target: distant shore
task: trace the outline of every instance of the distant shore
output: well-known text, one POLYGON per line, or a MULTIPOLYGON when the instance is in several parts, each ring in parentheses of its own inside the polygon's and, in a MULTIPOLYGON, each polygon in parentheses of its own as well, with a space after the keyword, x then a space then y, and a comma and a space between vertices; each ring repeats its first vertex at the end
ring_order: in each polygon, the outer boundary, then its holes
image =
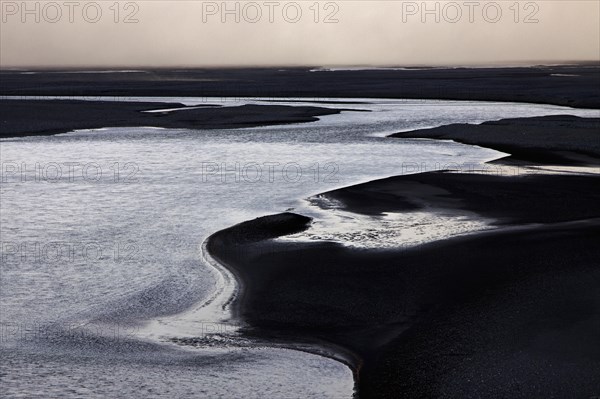
MULTIPOLYGON (((0 70, 0 96, 9 96, 23 99, 0 99, 0 137, 13 137, 62 133, 77 129, 147 126, 190 129, 236 128, 315 121, 319 116, 338 113, 342 110, 315 106, 247 105, 235 107, 221 107, 208 103, 211 97, 226 98, 258 97, 280 101, 292 98, 340 108, 344 105, 330 98, 384 98, 424 100, 465 100, 523 102, 600 109, 600 65, 587 63, 576 65, 497 68, 429 68, 394 70, 348 70, 322 71, 306 68, 292 68, 272 69, 264 68, 171 70, 167 69, 106 73, 67 71, 43 71, 27 72, 12 70, 0 70), (186 107, 181 104, 161 102, 126 102, 124 97, 194 97, 206 99, 206 103, 181 111, 158 113, 147 113, 142 111, 186 107), (30 96, 64 96, 65 100, 26 100, 30 96), (115 101, 100 101, 103 96, 115 101), (86 101, 79 101, 76 97, 87 97, 86 101)), ((520 149, 513 145, 511 151, 520 149)))
POLYGON ((600 63, 583 63, 572 65, 518 67, 462 68, 410 68, 398 70, 343 70, 325 71, 309 68, 237 68, 205 69, 158 69, 124 73, 79 73, 75 71, 26 72, 6 70, 0 71, 0 95, 8 96, 43 95, 78 96, 157 96, 192 97, 264 97, 271 98, 302 97, 316 101, 331 97, 346 98, 378 98, 464 100, 521 102, 567 106, 582 108, 600 108, 600 97, 597 92, 600 85, 600 63))

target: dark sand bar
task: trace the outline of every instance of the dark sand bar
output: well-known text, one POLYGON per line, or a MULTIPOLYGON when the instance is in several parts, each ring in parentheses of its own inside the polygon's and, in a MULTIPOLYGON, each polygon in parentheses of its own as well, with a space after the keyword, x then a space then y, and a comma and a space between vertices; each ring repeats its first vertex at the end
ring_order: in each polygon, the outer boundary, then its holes
POLYGON ((467 144, 477 145, 494 149, 511 154, 510 157, 501 159, 497 163, 521 164, 525 165, 534 163, 558 165, 600 165, 600 118, 583 118, 567 115, 508 119, 486 122, 478 125, 468 124, 455 124, 429 129, 394 134, 390 137, 409 138, 448 139, 467 144))
POLYGON ((127 127, 146 126, 179 129, 209 129, 250 127, 316 121, 318 116, 340 113, 342 110, 307 106, 249 105, 226 107, 210 105, 185 107, 183 104, 144 102, 103 101, 46 100, 0 100, 0 137, 16 137, 62 133, 78 129, 95 129, 107 127, 127 127), (176 108, 181 110, 162 112, 144 112, 155 110, 168 110, 176 108))

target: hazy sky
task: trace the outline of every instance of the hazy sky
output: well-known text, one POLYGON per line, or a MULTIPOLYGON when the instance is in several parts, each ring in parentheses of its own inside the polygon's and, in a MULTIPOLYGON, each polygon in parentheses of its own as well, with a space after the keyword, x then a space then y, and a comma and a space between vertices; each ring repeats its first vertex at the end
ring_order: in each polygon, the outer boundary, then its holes
POLYGON ((113 0, 85 1, 28 1, 24 8, 21 1, 1 0, 2 18, 0 32, 0 64, 4 67, 27 66, 208 66, 231 65, 445 65, 533 62, 600 59, 600 0, 576 1, 545 0, 537 1, 428 1, 423 8, 422 2, 350 0, 336 1, 271 1, 209 2, 192 0, 162 1, 152 0, 117 3, 113 0))

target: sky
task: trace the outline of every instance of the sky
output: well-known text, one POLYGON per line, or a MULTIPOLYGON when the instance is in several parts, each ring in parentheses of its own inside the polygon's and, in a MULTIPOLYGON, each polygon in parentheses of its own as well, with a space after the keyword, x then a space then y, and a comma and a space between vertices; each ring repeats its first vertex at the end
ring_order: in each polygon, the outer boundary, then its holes
POLYGON ((398 0, 284 1, 222 1, 172 0, 121 1, 109 0, 85 1, 9 1, 1 0, 0 67, 142 67, 263 66, 281 65, 338 66, 367 65, 379 66, 444 65, 501 65, 588 60, 600 60, 600 0, 482 1, 402 1, 398 0))

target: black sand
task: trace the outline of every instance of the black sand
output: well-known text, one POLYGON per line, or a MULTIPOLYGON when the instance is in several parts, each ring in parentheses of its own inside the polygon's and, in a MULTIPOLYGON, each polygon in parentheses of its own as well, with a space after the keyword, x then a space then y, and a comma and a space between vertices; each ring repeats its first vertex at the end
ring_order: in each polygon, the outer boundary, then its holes
POLYGON ((78 129, 93 129, 107 127, 124 127, 147 126, 168 128, 201 129, 235 128, 315 121, 318 116, 340 113, 340 110, 308 106, 246 105, 233 107, 205 106, 170 112, 148 113, 142 111, 180 108, 184 108, 182 104, 164 103, 148 103, 96 101, 18 100, 0 100, 0 137, 14 137, 62 133, 78 129))
MULTIPOLYGON (((355 352, 362 361, 357 364, 360 397, 563 397, 569 391, 575 398, 595 395, 600 371, 600 289, 599 255, 600 219, 598 177, 566 176, 553 180, 544 176, 525 178, 432 173, 388 179, 350 188, 350 195, 363 191, 366 203, 392 188, 398 192, 399 207, 391 200, 380 205, 381 212, 405 209, 402 201, 429 202, 428 190, 413 185, 424 185, 450 191, 438 204, 473 210, 485 216, 502 218, 502 224, 528 224, 523 230, 502 230, 447 240, 407 250, 360 250, 345 248, 333 243, 293 244, 274 241, 236 240, 256 228, 260 237, 272 225, 272 234, 284 234, 282 223, 286 221, 294 232, 306 223, 305 217, 289 214, 259 219, 218 233, 211 238, 209 249, 242 279, 244 288, 239 314, 252 326, 250 334, 274 336, 284 340, 329 342, 346 347, 355 352), (545 189, 550 183, 553 191, 546 197, 545 189), (520 192, 528 197, 519 200, 520 192)), ((336 192, 337 199, 344 198, 347 188, 336 192)))

